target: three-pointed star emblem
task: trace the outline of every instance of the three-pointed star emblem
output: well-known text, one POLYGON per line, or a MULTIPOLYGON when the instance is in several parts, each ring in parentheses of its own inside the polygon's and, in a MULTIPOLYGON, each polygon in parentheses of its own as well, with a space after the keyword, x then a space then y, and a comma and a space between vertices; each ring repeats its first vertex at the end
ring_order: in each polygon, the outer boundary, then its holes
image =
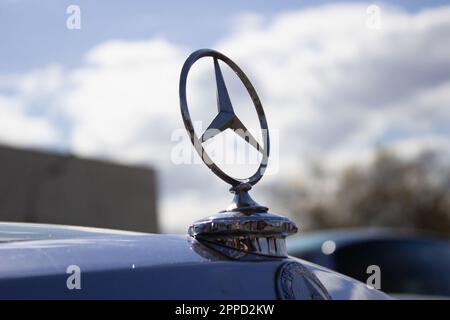
POLYGON ((262 153, 264 152, 263 148, 253 136, 237 116, 234 111, 224 80, 217 58, 214 58, 214 64, 217 92, 217 99, 218 113, 203 134, 200 139, 202 143, 214 137, 219 133, 229 129, 233 130, 237 134, 256 149, 262 153))

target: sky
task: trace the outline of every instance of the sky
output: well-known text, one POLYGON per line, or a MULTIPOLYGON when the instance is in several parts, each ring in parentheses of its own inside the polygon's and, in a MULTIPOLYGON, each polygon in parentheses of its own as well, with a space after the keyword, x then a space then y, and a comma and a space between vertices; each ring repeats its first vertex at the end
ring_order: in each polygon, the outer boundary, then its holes
MULTIPOLYGON (((265 202, 275 182, 298 180, 308 182, 310 164, 320 162, 332 173, 348 165, 368 163, 378 147, 390 147, 405 156, 412 156, 425 149, 434 149, 449 157, 450 143, 450 6, 448 1, 333 2, 325 1, 210 1, 133 1, 132 5, 124 1, 43 1, 5 0, 0 3, 0 144, 72 153, 80 156, 154 167, 158 170, 160 227, 165 232, 184 232, 190 222, 223 210, 231 199, 227 185, 211 174, 205 165, 176 162, 178 147, 191 150, 189 143, 180 139, 185 137, 178 103, 178 84, 181 68, 189 53, 200 48, 215 48, 235 61, 251 79, 265 108, 271 134, 271 169, 252 193, 258 201, 283 214, 283 205, 265 202), (80 7, 80 29, 67 29, 67 9, 71 4, 80 7)), ((194 115, 207 125, 215 113, 215 90, 212 64, 202 60, 193 68, 188 80, 188 97, 194 115)), ((256 116, 246 92, 230 71, 223 67, 231 97, 239 115, 256 132, 258 128, 256 116)), ((232 168, 237 175, 243 174, 240 169, 232 168)))

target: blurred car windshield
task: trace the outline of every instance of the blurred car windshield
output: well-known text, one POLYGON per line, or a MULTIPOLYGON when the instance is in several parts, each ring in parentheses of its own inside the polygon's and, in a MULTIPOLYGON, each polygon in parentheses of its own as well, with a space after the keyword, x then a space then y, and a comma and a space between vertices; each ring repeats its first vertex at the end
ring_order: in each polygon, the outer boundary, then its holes
POLYGON ((367 279, 368 275, 366 271, 368 265, 376 265, 380 267, 381 273, 381 287, 383 291, 394 293, 402 293, 439 296, 450 296, 450 246, 446 242, 422 240, 381 240, 355 244, 336 251, 335 258, 336 270, 357 279, 367 279))
POLYGON ((375 234, 363 238, 360 234, 351 236, 345 232, 321 232, 305 236, 301 236, 288 243, 288 249, 290 254, 334 270, 364 282, 368 279, 367 267, 373 265, 379 266, 381 273, 381 290, 391 293, 414 295, 422 295, 450 297, 450 242, 439 238, 413 237, 398 237, 379 234, 377 238, 375 234), (330 249, 325 245, 332 243, 330 249))

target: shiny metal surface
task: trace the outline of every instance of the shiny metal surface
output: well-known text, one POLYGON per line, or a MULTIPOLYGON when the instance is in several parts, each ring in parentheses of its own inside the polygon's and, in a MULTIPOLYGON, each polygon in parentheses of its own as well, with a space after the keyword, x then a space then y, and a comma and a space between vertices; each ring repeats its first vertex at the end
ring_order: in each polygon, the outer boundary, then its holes
POLYGON ((239 259, 253 257, 253 254, 262 256, 283 258, 287 256, 285 241, 285 237, 297 232, 297 226, 288 219, 268 212, 268 207, 259 204, 249 196, 249 191, 262 177, 266 168, 269 155, 269 142, 268 127, 263 107, 253 86, 245 74, 231 59, 216 51, 208 49, 202 49, 190 54, 183 66, 180 78, 180 104, 183 120, 194 147, 206 165, 218 176, 232 186, 230 190, 234 195, 232 203, 222 212, 214 216, 194 222, 188 229, 189 235, 233 259, 239 259), (187 76, 192 65, 198 60, 205 57, 212 57, 215 73, 217 92, 217 104, 218 114, 199 140, 194 130, 188 108, 186 96, 186 86, 187 76), (259 168, 252 176, 245 179, 236 179, 223 172, 210 158, 202 146, 203 142, 222 132, 227 129, 232 129, 263 155, 259 168), (234 71, 243 83, 252 99, 255 108, 257 112, 264 138, 264 146, 260 145, 235 114, 225 83, 218 60, 223 61, 234 71))
MULTIPOLYGON (((254 213, 250 215, 237 211, 231 212, 223 212, 211 217, 198 221, 189 227, 189 235, 205 243, 205 245, 213 245, 218 251, 221 247, 231 248, 243 252, 239 254, 233 254, 232 258, 241 258, 245 253, 249 253, 271 257, 287 257, 285 241, 285 237, 296 232, 297 228, 289 219, 266 212, 254 213)), ((228 255, 231 252, 227 251, 228 255)))
POLYGON ((330 300, 331 297, 327 290, 316 276, 307 268, 301 263, 293 261, 290 261, 285 263, 279 268, 278 275, 277 289, 279 298, 285 300, 330 300))
POLYGON ((230 59, 221 53, 210 49, 202 49, 194 52, 189 56, 185 62, 181 71, 179 87, 179 93, 181 112, 184 124, 193 145, 195 149, 205 164, 219 177, 224 181, 235 187, 243 183, 256 184, 262 177, 266 169, 270 150, 270 146, 267 121, 265 115, 261 102, 253 86, 248 78, 242 70, 230 59), (203 57, 211 57, 214 64, 217 92, 217 103, 218 113, 216 117, 199 139, 194 130, 189 111, 186 94, 186 87, 187 77, 190 69, 195 62, 203 57), (202 143, 228 128, 233 130, 237 134, 258 150, 262 155, 260 166, 252 176, 244 179, 240 179, 232 177, 220 169, 212 160, 204 149, 202 143), (240 79, 246 88, 252 100, 255 107, 263 134, 263 148, 259 144, 235 114, 223 77, 218 60, 220 60, 227 64, 236 74, 240 79))

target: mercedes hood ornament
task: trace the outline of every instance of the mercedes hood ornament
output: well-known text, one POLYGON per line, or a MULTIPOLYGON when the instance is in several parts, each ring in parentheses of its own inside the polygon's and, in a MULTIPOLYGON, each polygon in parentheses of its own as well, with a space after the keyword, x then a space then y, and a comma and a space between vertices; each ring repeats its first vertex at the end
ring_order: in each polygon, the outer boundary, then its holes
POLYGON ((210 49, 202 49, 192 53, 185 62, 181 71, 179 92, 181 112, 186 130, 195 149, 205 164, 220 178, 231 186, 230 190, 234 195, 233 201, 226 209, 215 215, 196 222, 190 226, 188 231, 190 236, 235 259, 262 257, 287 257, 285 237, 297 231, 297 226, 289 219, 268 212, 268 208, 259 204, 250 197, 249 191, 263 177, 268 162, 270 147, 267 120, 261 102, 253 86, 248 78, 238 65, 221 53, 210 49), (192 65, 201 58, 210 58, 214 66, 215 78, 217 93, 217 114, 205 131, 198 136, 195 132, 187 104, 186 91, 187 76, 192 65), (230 176, 214 163, 204 148, 202 144, 227 129, 231 129, 262 155, 260 165, 254 174, 244 179, 240 179, 230 176), (220 66, 219 61, 221 61, 230 67, 244 84, 256 110, 263 135, 263 143, 258 142, 235 113, 220 66))

